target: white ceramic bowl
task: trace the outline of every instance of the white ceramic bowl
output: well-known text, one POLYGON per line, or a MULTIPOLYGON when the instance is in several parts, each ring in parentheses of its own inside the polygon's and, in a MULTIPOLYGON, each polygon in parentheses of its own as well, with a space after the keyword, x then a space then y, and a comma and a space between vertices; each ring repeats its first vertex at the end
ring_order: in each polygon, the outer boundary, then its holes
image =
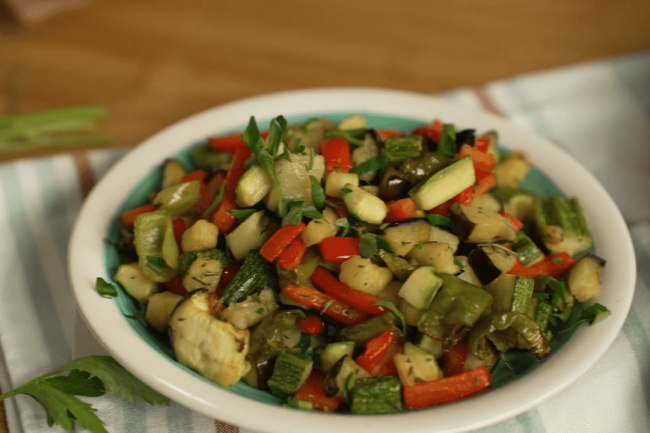
POLYGON ((369 433, 407 431, 411 433, 465 431, 487 426, 520 414, 561 391, 589 369, 610 345, 623 325, 632 300, 636 274, 633 248, 625 223, 615 204, 595 178, 571 157, 545 139, 515 126, 505 119, 455 106, 447 101, 423 95, 398 91, 356 88, 337 88, 286 92, 251 98, 228 104, 200 113, 167 128, 138 146, 115 165, 94 189, 84 204, 71 237, 69 252, 69 271, 75 297, 80 311, 94 335, 118 361, 147 384, 181 404, 206 415, 259 431, 291 433, 346 431, 369 433), (363 113, 395 116, 419 120, 424 124, 436 118, 480 131, 497 129, 503 146, 526 151, 535 165, 548 175, 566 195, 579 197, 589 220, 598 253, 608 261, 603 277, 602 293, 597 300, 612 311, 611 317, 593 327, 583 326, 562 349, 545 360, 540 367, 507 385, 458 402, 424 410, 384 416, 359 416, 297 411, 252 400, 219 387, 183 368, 165 354, 145 342, 143 331, 132 326, 120 311, 116 302, 99 297, 93 288, 96 277, 108 278, 104 254, 104 239, 131 191, 166 158, 211 135, 243 128, 252 114, 265 126, 271 118, 281 114, 290 119, 308 115, 325 115, 331 113, 363 113))

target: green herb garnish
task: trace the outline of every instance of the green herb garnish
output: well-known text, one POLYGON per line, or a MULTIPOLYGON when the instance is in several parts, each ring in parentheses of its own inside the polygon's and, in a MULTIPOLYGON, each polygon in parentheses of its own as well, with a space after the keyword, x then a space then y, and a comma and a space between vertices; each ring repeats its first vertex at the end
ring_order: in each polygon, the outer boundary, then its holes
POLYGON ((379 248, 389 253, 393 253, 394 251, 386 240, 374 234, 369 233, 365 233, 359 237, 359 249, 362 256, 366 258, 375 259, 377 258, 379 248))
POLYGON ((236 209, 232 210, 228 210, 227 212, 232 215, 236 217, 238 221, 244 220, 254 213, 257 212, 255 209, 236 209))
POLYGON ((453 220, 448 217, 436 214, 427 214, 427 218, 430 224, 434 226, 444 226, 450 228, 451 230, 455 230, 455 224, 453 220))
POLYGON ((102 278, 97 278, 96 283, 96 290, 99 295, 105 298, 112 298, 118 296, 117 288, 111 284, 106 281, 102 278))
POLYGON ((325 198, 325 193, 320 181, 314 176, 310 176, 311 188, 311 195, 314 205, 318 210, 322 210, 324 208, 325 198))
POLYGON ((405 317, 401 311, 397 308, 393 302, 386 300, 381 300, 383 301, 378 301, 373 304, 377 306, 381 306, 387 308, 400 319, 402 325, 402 329, 405 335, 406 333, 406 321, 405 317))

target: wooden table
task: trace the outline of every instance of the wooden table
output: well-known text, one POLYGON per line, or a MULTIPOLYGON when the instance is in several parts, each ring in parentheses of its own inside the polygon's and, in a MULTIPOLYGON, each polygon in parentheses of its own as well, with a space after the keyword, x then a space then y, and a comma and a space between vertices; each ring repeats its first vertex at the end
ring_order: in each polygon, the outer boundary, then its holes
MULTIPOLYGON (((371 86, 403 89, 429 93, 461 86, 476 86, 487 81, 530 71, 632 52, 650 49, 650 2, 643 0, 555 0, 537 1, 505 0, 448 2, 419 0, 397 2, 389 0, 283 0, 250 2, 226 0, 215 1, 197 0, 93 0, 82 7, 55 15, 43 22, 29 24, 22 33, 7 26, 7 12, 0 7, 0 113, 20 113, 75 104, 99 103, 108 105, 111 114, 101 129, 115 136, 114 146, 131 147, 161 128, 195 112, 242 97, 281 90, 325 86, 371 86)), ((1 160, 59 151, 0 154, 1 160)))

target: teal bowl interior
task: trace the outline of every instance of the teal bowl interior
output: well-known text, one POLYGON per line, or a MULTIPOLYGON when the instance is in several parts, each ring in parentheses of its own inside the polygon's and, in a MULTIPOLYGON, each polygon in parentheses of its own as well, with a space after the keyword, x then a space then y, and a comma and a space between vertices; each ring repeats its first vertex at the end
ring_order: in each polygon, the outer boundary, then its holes
MULTIPOLYGON (((163 357, 180 368, 207 382, 212 383, 194 371, 178 363, 170 347, 166 345, 164 336, 157 335, 145 322, 139 305, 126 294, 119 284, 115 283, 112 279, 120 263, 120 256, 115 246, 119 241, 119 215, 124 211, 146 204, 150 193, 159 190, 162 177, 162 167, 147 174, 129 194, 121 205, 106 234, 107 241, 104 250, 104 257, 107 279, 117 286, 119 295, 114 299, 132 329, 151 347, 163 357)), ((543 198, 554 195, 563 195, 557 186, 539 169, 533 168, 524 180, 521 187, 535 193, 538 197, 543 198)), ((420 120, 402 117, 366 113, 369 128, 391 127, 408 132, 425 124, 420 120)), ((262 402, 280 406, 281 402, 270 394, 252 387, 240 381, 229 390, 233 393, 262 402)), ((315 113, 287 118, 289 124, 301 123, 315 117, 328 117, 337 122, 354 113, 315 113)), ((172 157, 178 159, 191 171, 195 168, 189 155, 190 149, 202 143, 188 143, 187 148, 172 157)), ((215 131, 215 135, 242 131, 246 128, 248 119, 242 119, 242 126, 224 131, 215 131)), ((261 129, 265 128, 270 119, 264 119, 257 121, 261 129)))

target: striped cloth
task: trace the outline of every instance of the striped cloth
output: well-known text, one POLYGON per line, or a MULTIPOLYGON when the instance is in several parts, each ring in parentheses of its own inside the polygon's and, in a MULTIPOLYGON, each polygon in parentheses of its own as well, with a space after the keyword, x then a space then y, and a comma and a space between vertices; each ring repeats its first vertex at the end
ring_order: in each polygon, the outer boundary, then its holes
MULTIPOLYGON (((639 273, 633 306, 623 329, 611 347, 592 369, 564 392, 524 414, 481 432, 650 432, 650 313, 650 222, 650 201, 644 189, 650 184, 650 53, 607 61, 601 61, 494 82, 478 88, 459 89, 442 96, 474 109, 483 109, 508 117, 521 126, 535 131, 561 146, 576 157, 601 181, 620 207, 629 225, 635 244, 639 273)), ((105 353, 89 332, 76 312, 66 273, 67 244, 71 229, 84 197, 93 185, 124 152, 110 150, 12 162, 0 165, 0 278, 0 388, 6 391, 76 357, 105 353)), ((249 433, 243 429, 204 417, 176 404, 166 407, 152 407, 145 404, 132 405, 107 396, 91 400, 110 432, 188 432, 249 433)), ((9 433, 32 433, 50 431, 44 412, 30 397, 17 397, 4 402, 9 433)))

